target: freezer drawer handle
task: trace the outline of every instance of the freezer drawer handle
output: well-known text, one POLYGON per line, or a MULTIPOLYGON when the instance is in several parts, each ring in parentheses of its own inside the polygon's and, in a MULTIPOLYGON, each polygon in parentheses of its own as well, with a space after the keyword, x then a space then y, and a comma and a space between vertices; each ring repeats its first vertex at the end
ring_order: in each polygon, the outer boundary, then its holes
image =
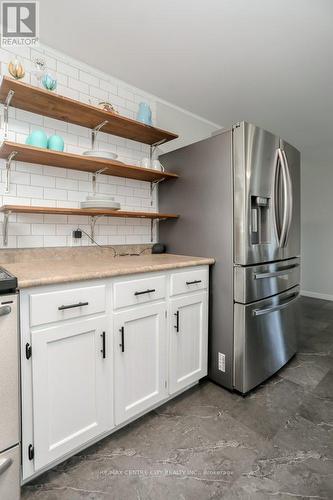
POLYGON ((202 282, 202 280, 195 280, 193 281, 188 281, 187 280, 186 285, 198 284, 202 282))
POLYGON ((267 314, 283 309, 287 307, 297 299, 299 295, 299 291, 289 296, 287 301, 281 304, 272 307, 260 309, 254 309, 252 312, 253 316, 258 316, 267 314))
POLYGON ((4 316, 11 313, 11 306, 4 306, 0 307, 0 316, 4 316))
POLYGON ((79 302, 79 303, 67 305, 63 305, 58 307, 58 309, 59 311, 64 310, 80 307, 87 306, 89 305, 89 302, 79 302))
POLYGON ((12 465, 12 461, 13 462, 11 458, 5 458, 1 460, 0 461, 0 475, 1 475, 12 465))
POLYGON ((148 289, 144 291, 137 291, 133 294, 136 296, 152 293, 156 291, 156 289, 148 289))
POLYGON ((267 273, 258 273, 254 274, 254 279, 261 279, 277 277, 287 275, 293 271, 295 269, 299 267, 299 264, 295 264, 295 265, 276 271, 267 273))

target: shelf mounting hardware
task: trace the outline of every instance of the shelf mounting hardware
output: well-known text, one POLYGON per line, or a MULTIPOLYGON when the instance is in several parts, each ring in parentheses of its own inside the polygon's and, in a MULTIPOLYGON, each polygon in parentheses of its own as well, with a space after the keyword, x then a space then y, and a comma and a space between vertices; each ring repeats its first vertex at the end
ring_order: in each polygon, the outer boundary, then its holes
POLYGON ((107 167, 105 167, 98 170, 92 174, 92 183, 93 193, 95 196, 96 192, 96 184, 98 176, 102 173, 107 170, 107 167))
POLYGON ((168 220, 165 218, 159 218, 153 219, 152 217, 150 225, 151 233, 151 242, 155 241, 154 240, 154 221, 160 222, 163 221, 168 220))
POLYGON ((3 245, 4 247, 7 246, 8 242, 8 228, 9 216, 11 215, 11 211, 6 211, 5 213, 4 211, 3 228, 3 245))
POLYGON ((15 93, 13 90, 9 90, 9 91, 5 100, 4 105, 4 140, 6 140, 8 136, 8 113, 10 104, 13 97, 15 93))
POLYGON ((91 233, 90 235, 92 240, 95 240, 95 226, 98 219, 104 217, 104 215, 95 215, 90 217, 90 223, 91 233))
POLYGON ((105 120, 91 130, 91 148, 93 151, 95 144, 95 142, 97 138, 98 133, 101 129, 103 127, 108 123, 108 120, 105 120))
POLYGON ((17 154, 17 151, 12 151, 9 155, 6 161, 6 176, 5 189, 5 193, 9 193, 10 185, 10 175, 11 163, 14 158, 17 154))
POLYGON ((149 154, 150 162, 151 163, 153 158, 153 154, 158 146, 162 145, 165 141, 166 143, 166 139, 162 139, 162 140, 156 142, 151 145, 150 146, 149 154))
MULTIPOLYGON (((151 206, 153 206, 153 197, 152 199, 154 192, 155 189, 159 183, 165 180, 165 178, 162 178, 157 181, 150 182, 150 192, 151 202, 151 206)), ((163 169, 164 172, 164 167, 162 167, 163 169)))

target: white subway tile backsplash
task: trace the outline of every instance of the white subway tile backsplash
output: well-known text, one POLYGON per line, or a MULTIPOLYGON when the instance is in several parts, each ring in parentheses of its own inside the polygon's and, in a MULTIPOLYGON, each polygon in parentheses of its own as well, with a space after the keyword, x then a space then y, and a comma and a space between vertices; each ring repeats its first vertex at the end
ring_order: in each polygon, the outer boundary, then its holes
MULTIPOLYGON (((56 93, 70 98, 97 105, 99 101, 106 100, 111 102, 122 115, 135 118, 139 101, 148 102, 155 116, 155 100, 149 95, 114 78, 54 50, 41 46, 34 49, 0 49, 1 74, 8 74, 7 62, 17 55, 22 59, 26 72, 25 81, 37 85, 36 79, 31 77, 31 71, 34 67, 31 59, 43 56, 46 60, 48 69, 56 74, 58 82, 56 93)), ((0 203, 5 204, 73 208, 78 208, 80 203, 92 190, 92 173, 70 170, 65 168, 18 162, 12 162, 10 193, 4 193, 5 179, 5 161, 0 159, 0 203)), ((82 246, 91 245, 89 238, 85 236, 78 243, 72 239, 72 232, 78 225, 90 234, 89 217, 57 215, 23 214, 12 214, 10 217, 8 247, 68 246, 82 246)), ((85 149, 91 149, 91 130, 87 128, 35 114, 11 107, 9 111, 9 131, 7 139, 16 142, 24 143, 30 131, 43 129, 49 135, 56 133, 62 136, 65 142, 65 151, 81 155, 85 149)), ((154 203, 152 207, 149 183, 123 178, 101 175, 97 179, 96 193, 112 195, 121 204, 123 209, 142 210, 154 210, 156 206, 156 193, 154 193, 154 203)), ((97 221, 95 229, 96 241, 100 244, 150 243, 150 222, 145 220, 103 217, 97 221)), ((137 166, 144 156, 149 156, 149 147, 136 142, 101 132, 97 136, 96 148, 117 152, 120 160, 137 166)), ((4 218, 0 213, 0 221, 4 218)), ((0 235, 2 230, 0 223, 0 235)))
POLYGON ((97 77, 90 74, 84 71, 80 71, 79 74, 79 80, 88 84, 88 85, 92 85, 96 87, 98 87, 99 83, 99 79, 97 77))
POLYGON ((33 186, 21 185, 17 185, 17 196, 23 198, 23 197, 38 198, 43 198, 43 190, 41 187, 33 186))
POLYGON ((45 199, 54 200, 67 200, 67 192, 66 190, 56 189, 51 189, 45 188, 44 191, 44 197, 45 199))
POLYGON ((56 225, 54 224, 50 224, 45 223, 41 224, 32 224, 31 227, 31 234, 36 235, 54 235, 56 231, 56 225))
POLYGON ((56 187, 59 188, 69 189, 73 190, 77 190, 78 188, 78 181, 76 180, 66 178, 62 178, 58 177, 57 179, 56 177, 56 187))
POLYGON ((40 175, 32 174, 31 177, 31 184, 35 186, 48 187, 55 187, 55 177, 52 177, 44 175, 40 175))
POLYGON ((70 77, 78 79, 79 77, 79 70, 74 67, 61 61, 58 61, 57 64, 57 72, 62 73, 70 77))

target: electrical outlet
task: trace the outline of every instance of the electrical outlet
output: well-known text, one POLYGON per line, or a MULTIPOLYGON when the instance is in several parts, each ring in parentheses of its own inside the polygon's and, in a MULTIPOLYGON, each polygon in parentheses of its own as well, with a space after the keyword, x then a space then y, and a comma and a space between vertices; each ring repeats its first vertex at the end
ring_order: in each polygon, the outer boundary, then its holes
POLYGON ((225 354, 219 352, 218 355, 218 369, 223 372, 225 372, 225 354))

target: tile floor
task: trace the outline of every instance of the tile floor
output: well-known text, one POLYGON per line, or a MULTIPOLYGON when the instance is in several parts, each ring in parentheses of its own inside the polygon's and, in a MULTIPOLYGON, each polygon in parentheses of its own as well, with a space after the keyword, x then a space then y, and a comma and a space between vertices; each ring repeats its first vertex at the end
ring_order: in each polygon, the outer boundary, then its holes
POLYGON ((282 499, 333 499, 333 303, 302 297, 300 304, 302 318, 299 339, 299 354, 273 378, 246 397, 242 398, 206 381, 167 404, 56 467, 23 488, 22 495, 23 500, 43 499, 48 500, 153 500, 282 499))

